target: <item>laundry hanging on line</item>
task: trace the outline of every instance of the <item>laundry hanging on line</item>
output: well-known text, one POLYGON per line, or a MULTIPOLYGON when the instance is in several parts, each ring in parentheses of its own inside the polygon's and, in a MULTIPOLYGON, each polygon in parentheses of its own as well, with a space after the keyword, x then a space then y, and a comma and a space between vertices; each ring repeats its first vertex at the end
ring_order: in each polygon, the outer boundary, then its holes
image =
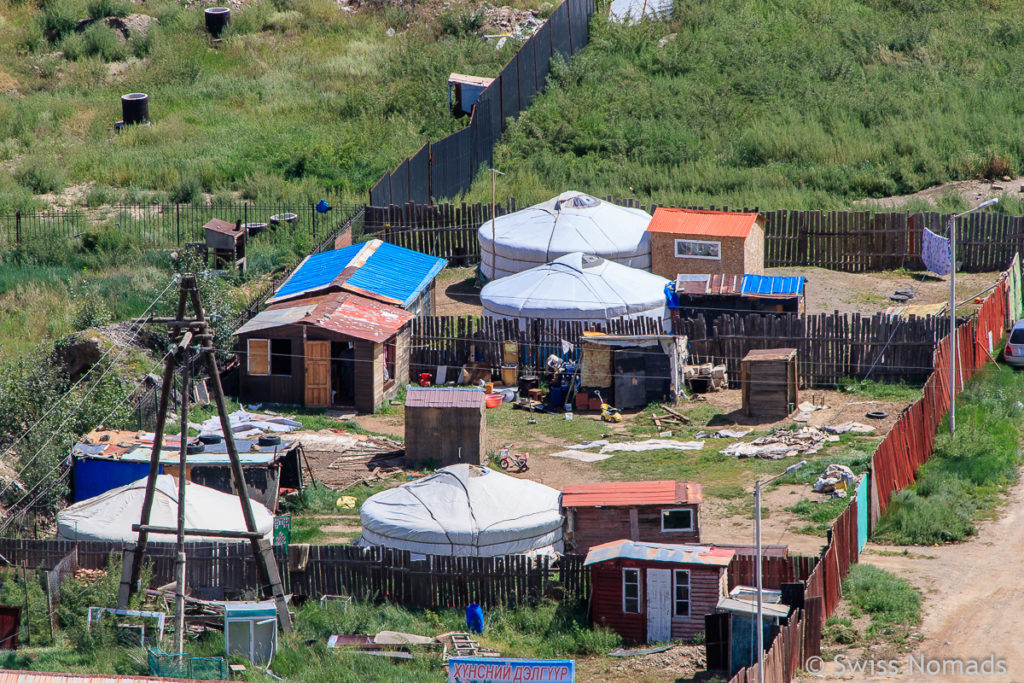
POLYGON ((934 233, 927 228, 923 228, 922 237, 922 247, 921 258, 927 270, 941 276, 948 275, 952 270, 952 264, 950 250, 950 240, 934 233))

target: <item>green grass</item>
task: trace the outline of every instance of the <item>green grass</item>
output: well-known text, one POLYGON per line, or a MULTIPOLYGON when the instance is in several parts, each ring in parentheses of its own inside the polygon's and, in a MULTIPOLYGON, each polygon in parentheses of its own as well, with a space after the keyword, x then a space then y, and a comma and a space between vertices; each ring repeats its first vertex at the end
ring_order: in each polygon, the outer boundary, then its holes
POLYGON ((94 182, 134 194, 155 190, 189 200, 201 193, 233 192, 270 201, 315 200, 330 187, 354 201, 365 201, 365 193, 381 174, 412 154, 428 139, 438 139, 465 124, 448 114, 446 79, 451 71, 494 77, 516 48, 512 40, 500 51, 479 36, 464 32, 438 40, 444 29, 432 10, 399 8, 342 12, 333 0, 259 0, 236 10, 224 42, 212 47, 202 27, 204 9, 168 0, 149 0, 131 5, 130 11, 159 18, 145 39, 122 40, 100 22, 78 34, 75 23, 91 14, 123 14, 128 3, 106 0, 48 0, 44 11, 34 3, 0 0, 0 62, 5 73, 18 81, 21 98, 0 98, 0 162, 13 160, 14 179, 0 182, 0 213, 35 206, 29 194, 57 190, 66 185, 94 182), (114 133, 113 123, 121 117, 119 97, 130 90, 149 93, 151 125, 114 133), (46 27, 58 34, 52 42, 43 35, 46 27))
POLYGON ((847 378, 836 384, 836 391, 852 394, 851 399, 864 400, 893 401, 892 402, 916 401, 921 396, 921 387, 903 382, 892 383, 880 382, 873 380, 859 380, 847 378))
POLYGON ((849 498, 825 498, 821 499, 806 499, 786 508, 786 511, 793 513, 799 518, 812 523, 800 528, 800 532, 824 536, 834 520, 849 504, 849 498))
POLYGON ((922 594, 907 581, 886 571, 868 564, 854 564, 843 584, 842 591, 844 600, 849 602, 854 616, 867 613, 871 619, 870 632, 877 632, 887 629, 912 626, 920 623, 922 594))
MULTIPOLYGON (((507 131, 496 151, 495 167, 509 174, 498 181, 498 193, 514 195, 523 202, 544 200, 565 189, 636 196, 666 204, 805 209, 846 208, 856 199, 907 193, 952 179, 1012 175, 1024 168, 1024 144, 1002 131, 1019 129, 1023 114, 1018 95, 1024 75, 1024 21, 1015 3, 942 3, 932 0, 902 2, 817 0, 776 2, 684 0, 675 4, 673 20, 626 27, 607 23, 600 10, 592 22, 591 44, 571 65, 552 68, 550 87, 507 131), (658 40, 671 34, 677 36, 661 47, 658 40)), ((489 197, 490 182, 480 177, 469 194, 474 200, 489 197)), ((1021 213, 1021 200, 1008 197, 1007 213, 1021 213)))
POLYGON ((1024 434, 1024 410, 1020 406, 1024 398, 1024 375, 993 365, 986 365, 969 383, 957 400, 957 429, 954 438, 948 435, 948 421, 940 425, 932 458, 919 469, 915 483, 906 489, 893 495, 888 508, 876 526, 872 538, 882 542, 926 545, 961 540, 975 533, 977 520, 992 514, 1002 499, 1002 492, 1019 477, 1020 450, 1024 434))

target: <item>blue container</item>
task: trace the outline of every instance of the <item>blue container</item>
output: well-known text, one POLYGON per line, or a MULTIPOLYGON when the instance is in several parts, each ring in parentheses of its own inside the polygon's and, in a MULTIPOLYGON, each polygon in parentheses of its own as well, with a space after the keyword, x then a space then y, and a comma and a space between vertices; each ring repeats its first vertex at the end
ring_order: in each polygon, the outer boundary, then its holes
POLYGON ((564 402, 564 398, 566 391, 566 387, 562 385, 552 385, 550 388, 550 402, 552 406, 562 406, 564 402))
POLYGON ((466 612, 466 620, 467 626, 471 632, 480 633, 484 631, 484 615, 482 607, 478 604, 473 604, 467 605, 466 612))

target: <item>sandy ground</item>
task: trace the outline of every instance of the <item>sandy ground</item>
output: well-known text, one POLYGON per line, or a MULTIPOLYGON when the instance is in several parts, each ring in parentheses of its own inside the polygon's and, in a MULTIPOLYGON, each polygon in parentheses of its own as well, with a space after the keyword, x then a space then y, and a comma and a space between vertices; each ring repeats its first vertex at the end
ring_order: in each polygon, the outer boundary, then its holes
POLYGON ((1024 190, 1024 176, 1015 178, 1006 177, 993 181, 981 179, 976 179, 950 182, 924 189, 912 194, 880 198, 868 198, 853 203, 855 207, 898 210, 911 201, 922 200, 934 205, 938 199, 947 196, 958 196, 972 206, 992 197, 1019 196, 1024 190))
MULTIPOLYGON (((902 547, 887 547, 869 543, 860 560, 883 568, 905 578, 922 590, 925 598, 921 634, 923 640, 912 654, 917 659, 982 660, 992 655, 1005 661, 1006 674, 983 676, 956 675, 948 663, 945 673, 932 675, 910 672, 907 656, 900 657, 902 675, 885 677, 858 676, 857 680, 942 681, 1024 681, 1024 648, 1020 647, 1019 619, 1024 610, 1024 592, 1019 589, 1020 570, 1017 563, 1024 551, 1024 486, 1018 484, 1011 491, 998 519, 981 523, 977 535, 965 543, 912 549, 904 556, 902 547)), ((835 664, 828 664, 822 677, 806 677, 801 680, 851 680, 849 676, 837 676, 835 664)))
MULTIPOLYGON (((833 312, 871 314, 877 313, 892 305, 901 305, 888 298, 897 290, 913 289, 916 295, 906 304, 930 304, 947 302, 949 297, 948 279, 920 272, 843 273, 819 268, 804 267, 800 268, 766 268, 766 275, 801 276, 806 278, 806 304, 808 313, 829 313, 833 312)), ((439 278, 435 305, 436 315, 477 315, 481 313, 479 291, 475 283, 475 268, 447 268, 439 278)), ((997 281, 998 273, 958 273, 957 278, 957 299, 962 301, 986 289, 997 281)), ((968 305, 959 309, 962 315, 977 307, 968 305)))

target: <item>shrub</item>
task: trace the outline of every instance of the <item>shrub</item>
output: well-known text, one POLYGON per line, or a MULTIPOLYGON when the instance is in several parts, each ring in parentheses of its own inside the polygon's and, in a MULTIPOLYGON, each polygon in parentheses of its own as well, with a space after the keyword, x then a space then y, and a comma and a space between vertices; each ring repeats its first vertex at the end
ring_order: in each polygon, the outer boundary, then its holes
POLYGON ((43 6, 42 29, 56 40, 61 38, 70 33, 75 29, 80 18, 80 7, 72 0, 46 0, 43 6))
POLYGON ((101 22, 97 22, 90 26, 83 34, 87 56, 97 56, 107 62, 124 60, 128 54, 128 46, 120 32, 101 22))
POLYGON ((486 13, 481 9, 474 9, 464 8, 462 9, 450 9, 443 12, 439 18, 441 34, 456 37, 475 35, 483 25, 486 13))
POLYGON ((87 8, 89 17, 97 20, 109 17, 122 17, 127 16, 130 12, 130 3, 126 0, 89 0, 87 8))
POLYGON ((201 180, 196 175, 186 175, 178 182, 172 190, 169 198, 172 203, 198 203, 202 198, 203 188, 201 180))
POLYGON ((119 193, 112 188, 106 185, 93 185, 88 191, 86 195, 86 202, 89 208, 94 208, 115 203, 120 199, 119 193))
POLYGON ((64 187, 64 178, 61 171, 54 162, 36 157, 27 160, 18 168, 15 174, 15 178, 19 184, 37 194, 42 194, 61 191, 64 187))
POLYGON ((839 618, 834 615, 829 617, 822 632, 822 637, 825 641, 837 644, 848 645, 857 642, 858 637, 858 633, 852 622, 849 618, 839 618))

